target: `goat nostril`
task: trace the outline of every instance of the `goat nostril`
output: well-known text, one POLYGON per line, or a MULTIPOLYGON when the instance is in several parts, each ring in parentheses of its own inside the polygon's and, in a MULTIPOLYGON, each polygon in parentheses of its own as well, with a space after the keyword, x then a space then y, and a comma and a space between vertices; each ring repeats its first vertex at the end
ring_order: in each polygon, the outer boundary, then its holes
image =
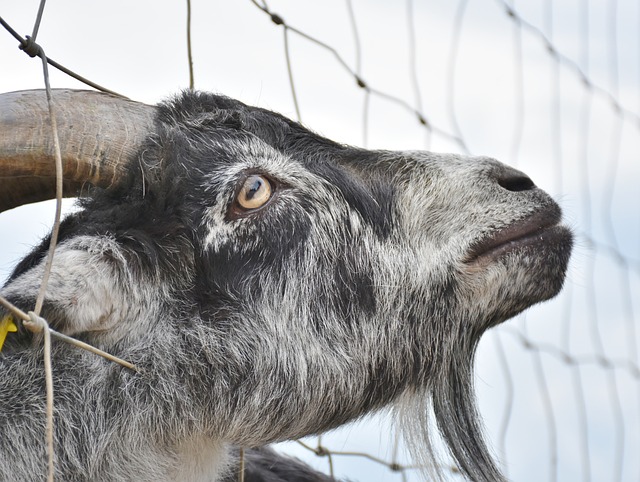
POLYGON ((518 192, 533 189, 535 185, 532 180, 528 177, 524 175, 508 176, 509 177, 499 178, 497 181, 500 186, 509 191, 514 192, 518 192))

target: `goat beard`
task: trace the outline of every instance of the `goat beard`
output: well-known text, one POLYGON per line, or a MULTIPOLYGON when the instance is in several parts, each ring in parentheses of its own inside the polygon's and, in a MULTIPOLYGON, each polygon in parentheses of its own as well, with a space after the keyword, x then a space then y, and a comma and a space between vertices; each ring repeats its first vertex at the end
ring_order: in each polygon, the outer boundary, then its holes
POLYGON ((396 422, 402 433, 413 462, 423 468, 426 480, 447 480, 447 474, 459 470, 471 481, 502 481, 506 480, 497 466, 486 444, 481 420, 477 408, 473 379, 473 364, 479 336, 465 337, 461 344, 456 344, 456 354, 450 357, 448 362, 440 367, 438 375, 431 378, 427 386, 419 391, 414 391, 405 394, 396 406, 396 422), (433 436, 435 432, 439 433, 457 467, 442 461, 447 459, 441 451, 433 436))

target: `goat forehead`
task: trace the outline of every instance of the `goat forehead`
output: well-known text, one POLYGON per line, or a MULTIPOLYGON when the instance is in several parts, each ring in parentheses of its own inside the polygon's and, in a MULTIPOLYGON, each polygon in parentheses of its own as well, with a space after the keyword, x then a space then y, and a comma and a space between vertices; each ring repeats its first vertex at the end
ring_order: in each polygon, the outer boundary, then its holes
POLYGON ((369 179, 414 169, 433 169, 442 163, 460 162, 462 158, 454 155, 436 154, 419 151, 373 151, 338 144, 272 112, 234 102, 229 105, 229 99, 212 96, 209 107, 213 111, 201 112, 202 105, 189 119, 178 122, 179 130, 185 129, 192 134, 186 135, 186 141, 195 150, 215 151, 217 161, 227 160, 221 164, 232 163, 247 166, 263 167, 267 164, 282 175, 291 172, 292 168, 303 166, 308 170, 324 177, 327 173, 332 177, 331 169, 342 168, 352 175, 369 179))
POLYGON ((412 170, 436 169, 445 166, 459 168, 469 158, 450 154, 436 154, 424 151, 373 151, 345 146, 330 140, 276 113, 256 107, 249 106, 223 96, 201 93, 196 97, 186 95, 173 106, 180 115, 169 120, 170 124, 176 123, 195 134, 191 140, 197 138, 194 147, 215 146, 220 150, 226 151, 235 159, 257 159, 264 158, 272 162, 278 160, 278 156, 269 155, 275 153, 281 154, 288 162, 295 160, 313 172, 317 167, 338 166, 363 174, 378 176, 384 173, 406 172, 412 170))

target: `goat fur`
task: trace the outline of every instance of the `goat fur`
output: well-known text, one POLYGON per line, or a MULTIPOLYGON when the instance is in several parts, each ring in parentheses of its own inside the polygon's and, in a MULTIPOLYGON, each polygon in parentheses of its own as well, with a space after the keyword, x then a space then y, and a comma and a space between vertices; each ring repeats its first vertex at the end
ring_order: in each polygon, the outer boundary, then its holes
MULTIPOLYGON (((65 218, 42 313, 52 327, 100 347, 141 367, 137 373, 55 341, 52 352, 55 393, 55 459, 57 476, 64 481, 235 480, 235 447, 258 447, 329 430, 384 407, 399 407, 434 478, 444 477, 431 457, 427 413, 432 405, 439 432, 464 475, 475 481, 503 480, 483 440, 473 394, 472 366, 476 344, 484 331, 560 291, 571 249, 571 234, 561 226, 490 258, 467 259, 474 246, 508 227, 538 217, 551 225, 560 221, 560 209, 522 174, 491 159, 421 152, 372 151, 336 144, 277 114, 213 94, 187 92, 161 105, 155 131, 135 158, 126 186, 114 193, 95 189, 78 201, 82 209, 65 218), (254 172, 270 178, 276 191, 265 207, 238 215, 231 210, 241 180, 254 172)), ((41 340, 22 329, 8 338, 0 359, 0 480, 35 480, 45 477, 44 386, 41 340)), ((43 241, 14 271, 1 293, 22 309, 31 309, 39 286, 48 239, 43 241)), ((248 480, 328 480, 264 448, 248 451, 248 480)))

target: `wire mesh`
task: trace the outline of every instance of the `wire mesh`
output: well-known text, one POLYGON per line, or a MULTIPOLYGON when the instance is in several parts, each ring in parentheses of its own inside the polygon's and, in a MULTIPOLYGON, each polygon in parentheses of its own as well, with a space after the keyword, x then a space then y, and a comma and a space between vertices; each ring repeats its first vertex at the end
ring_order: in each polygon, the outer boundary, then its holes
MULTIPOLYGON (((432 150, 492 155, 531 174, 536 183, 558 197, 579 237, 566 288, 558 298, 502 325, 485 336, 478 355, 478 400, 497 456, 512 480, 639 480, 640 469, 640 363, 638 359, 638 290, 640 286, 640 161, 640 95, 637 88, 640 80, 640 6, 634 0, 573 0, 532 2, 497 0, 374 2, 334 0, 310 6, 299 2, 248 0, 224 7, 192 0, 188 57, 184 22, 187 6, 143 4, 134 9, 126 1, 103 2, 92 10, 63 1, 48 5, 37 37, 46 50, 91 78, 148 103, 190 84, 279 110, 336 140, 375 148, 432 150), (159 14, 155 22, 148 22, 149 7, 159 14)), ((354 480, 418 480, 419 472, 412 466, 387 416, 383 414, 317 438, 286 444, 281 447, 336 477, 354 480)), ((28 58, 17 51, 14 37, 0 34, 0 91, 39 87, 42 75, 27 68, 28 58)), ((3 6, 0 14, 16 35, 36 19, 37 3, 3 6)), ((2 241, 1 268, 7 271, 34 234, 2 241)), ((7 232, 30 231, 23 214, 5 213, 0 219, 7 232)), ((68 77, 52 74, 55 86, 69 86, 68 77)), ((50 217, 50 205, 39 211, 50 217)))

